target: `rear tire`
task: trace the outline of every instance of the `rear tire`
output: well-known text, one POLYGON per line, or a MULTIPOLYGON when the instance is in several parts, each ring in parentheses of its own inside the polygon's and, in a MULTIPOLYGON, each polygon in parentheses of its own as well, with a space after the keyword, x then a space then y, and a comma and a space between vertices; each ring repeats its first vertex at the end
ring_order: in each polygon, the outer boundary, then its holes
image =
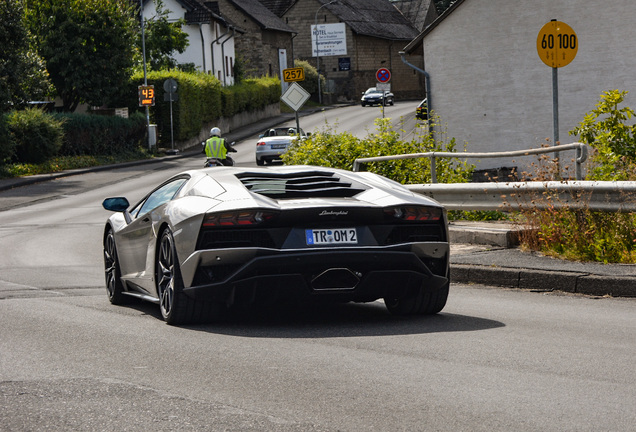
POLYGON ((116 305, 120 305, 125 303, 126 297, 123 293, 124 291, 124 287, 121 278, 121 271, 119 263, 115 241, 112 229, 109 229, 104 240, 104 247, 103 251, 105 271, 105 279, 108 298, 111 304, 116 305))
POLYGON ((265 164, 265 163, 264 159, 256 159, 256 162, 257 166, 264 166, 265 164))
POLYGON ((449 281, 442 288, 432 291, 424 285, 418 288, 410 290, 404 295, 398 298, 384 298, 385 305, 391 314, 400 316, 417 314, 422 315, 430 315, 439 313, 444 307, 447 301, 449 290, 449 281))
POLYGON ((166 323, 173 325, 182 324, 197 323, 212 320, 218 317, 220 305, 210 302, 196 301, 183 293, 183 284, 173 236, 170 229, 166 228, 161 234, 156 261, 156 278, 157 290, 159 297, 161 314, 166 323))

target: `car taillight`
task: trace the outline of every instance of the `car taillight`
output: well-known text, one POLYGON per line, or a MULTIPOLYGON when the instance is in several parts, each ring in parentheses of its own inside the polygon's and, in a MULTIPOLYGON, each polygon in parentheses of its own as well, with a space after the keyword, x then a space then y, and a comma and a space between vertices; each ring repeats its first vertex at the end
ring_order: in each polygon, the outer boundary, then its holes
POLYGON ((438 221, 442 218, 442 209, 437 207, 411 206, 398 206, 385 209, 384 211, 385 215, 391 218, 401 220, 407 222, 415 222, 438 221))
POLYGON ((202 226, 205 227, 221 227, 244 226, 252 226, 261 224, 270 220, 276 216, 276 212, 257 210, 251 209, 249 210, 232 211, 215 213, 209 213, 205 215, 202 226))
POLYGON ((263 146, 267 144, 263 141, 258 141, 256 144, 257 148, 259 146, 263 146))

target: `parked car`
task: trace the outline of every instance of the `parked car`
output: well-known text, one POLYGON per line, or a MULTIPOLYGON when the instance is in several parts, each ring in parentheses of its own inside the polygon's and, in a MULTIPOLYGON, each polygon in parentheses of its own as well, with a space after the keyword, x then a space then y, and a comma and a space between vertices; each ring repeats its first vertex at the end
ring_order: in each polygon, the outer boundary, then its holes
POLYGON ((280 156, 287 151, 289 145, 300 137, 301 140, 306 138, 312 134, 306 133, 301 127, 300 132, 300 136, 297 132, 296 128, 287 128, 275 128, 269 129, 260 134, 256 146, 255 156, 257 165, 262 166, 269 162, 280 160, 280 156))
POLYGON ((394 97, 393 93, 376 89, 375 87, 371 87, 364 92, 361 99, 361 104, 363 107, 367 105, 394 105, 394 97))
POLYGON ((438 202, 410 191, 398 183, 371 173, 307 166, 282 166, 258 168, 224 166, 183 172, 164 181, 133 206, 123 197, 106 198, 103 203, 104 209, 116 212, 106 221, 103 233, 103 249, 107 295, 112 304, 121 304, 133 297, 158 304, 165 322, 179 324, 213 320, 235 305, 271 303, 279 304, 290 300, 312 302, 371 302, 381 298, 390 312, 397 315, 436 314, 445 306, 449 288, 449 248, 446 212, 438 202))
POLYGON ((420 102, 416 109, 416 118, 422 120, 428 120, 428 113, 427 100, 426 98, 420 102))

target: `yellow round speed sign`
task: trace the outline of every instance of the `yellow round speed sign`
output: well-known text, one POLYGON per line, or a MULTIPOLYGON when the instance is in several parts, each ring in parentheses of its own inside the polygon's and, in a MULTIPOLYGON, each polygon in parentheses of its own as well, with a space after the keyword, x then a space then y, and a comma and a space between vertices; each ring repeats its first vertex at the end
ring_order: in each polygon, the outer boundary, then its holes
POLYGON ((572 28, 568 25, 559 21, 550 21, 541 28, 537 38, 537 52, 542 61, 549 67, 558 68, 568 65, 576 56, 578 49, 578 39, 572 28))

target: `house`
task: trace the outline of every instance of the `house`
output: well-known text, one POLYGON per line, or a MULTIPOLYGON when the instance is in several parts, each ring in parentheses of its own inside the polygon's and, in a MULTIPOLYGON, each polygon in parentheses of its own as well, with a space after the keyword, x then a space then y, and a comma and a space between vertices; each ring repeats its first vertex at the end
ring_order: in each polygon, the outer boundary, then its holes
MULTIPOLYGON (((636 56, 631 54, 636 37, 636 10, 632 0, 617 0, 600 3, 594 0, 536 0, 532 1, 486 0, 459 0, 403 48, 407 56, 423 57, 426 72, 430 78, 430 107, 446 127, 448 136, 455 138, 471 152, 496 152, 536 148, 546 144, 553 145, 556 137, 561 144, 576 142, 577 138, 568 134, 595 106, 602 92, 614 89, 627 90, 626 106, 636 107, 636 56), (575 33, 576 55, 570 63, 555 70, 545 64, 539 56, 537 40, 543 26, 554 19, 569 25, 575 33), (557 86, 558 106, 558 129, 553 120, 553 82, 557 86)), ((537 160, 534 156, 514 159, 486 159, 475 161, 478 168, 489 169, 512 165, 524 170, 537 160)), ((573 154, 561 153, 564 166, 573 154)))
MULTIPOLYGON (((418 30, 393 3, 387 0, 339 0, 335 2, 327 0, 261 0, 282 16, 283 21, 298 32, 293 42, 294 58, 308 61, 315 65, 320 62, 321 73, 326 77, 326 96, 332 96, 326 102, 339 100, 348 101, 358 101, 362 92, 377 83, 376 72, 383 67, 391 72, 390 87, 396 98, 420 99, 424 94, 423 77, 404 63, 399 54, 403 47, 417 36, 418 30), (340 49, 336 55, 321 55, 319 59, 315 56, 311 33, 313 25, 333 24, 342 23, 344 27, 345 49, 340 49)), ((419 66, 423 66, 422 57, 417 55, 411 56, 411 61, 419 66)))
POLYGON ((258 0, 221 0, 214 2, 223 16, 241 27, 245 32, 234 40, 236 51, 244 64, 246 75, 259 76, 265 75, 278 76, 282 80, 282 70, 288 67, 293 67, 293 40, 297 32, 258 0))
MULTIPOLYGON (((173 57, 180 64, 193 64, 199 70, 216 76, 223 85, 232 85, 234 81, 235 43, 236 35, 243 31, 214 11, 214 5, 210 2, 204 2, 196 0, 163 0, 164 5, 163 9, 169 12, 168 17, 170 21, 184 19, 186 23, 182 30, 188 34, 189 45, 184 53, 175 53, 173 57)), ((143 2, 143 17, 149 19, 156 15, 156 5, 154 1, 143 2)))
POLYGON ((422 31, 437 18, 438 15, 433 0, 390 0, 414 26, 418 31, 422 31))

